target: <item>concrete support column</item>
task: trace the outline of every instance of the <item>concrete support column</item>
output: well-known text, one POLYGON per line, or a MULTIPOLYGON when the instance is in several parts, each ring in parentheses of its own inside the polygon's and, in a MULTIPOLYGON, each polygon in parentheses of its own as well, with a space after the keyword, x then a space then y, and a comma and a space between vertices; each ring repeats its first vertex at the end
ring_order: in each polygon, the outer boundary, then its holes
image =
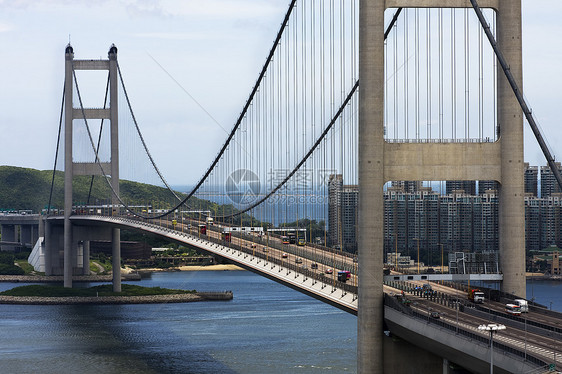
POLYGON ((32 238, 33 225, 20 225, 20 241, 22 245, 31 244, 32 248, 35 243, 33 243, 32 238))
POLYGON ((113 292, 121 292, 121 272, 120 270, 121 266, 120 243, 120 229, 116 228, 112 228, 112 272, 113 292))
POLYGON ((38 237, 44 237, 45 235, 45 217, 42 215, 39 216, 38 227, 38 232, 37 230, 38 237))
MULTIPOLYGON (((8 224, 10 225, 1 225, 0 229, 1 231, 1 240, 5 242, 15 242, 16 240, 16 226, 12 224, 8 224)), ((10 246, 4 245, 3 247, 2 245, 2 250, 7 251, 15 251, 15 247, 14 246, 10 246)))
POLYGON ((443 358, 443 374, 448 374, 450 373, 449 362, 446 358, 443 358))
POLYGON ((72 211, 73 191, 72 187, 73 173, 73 84, 73 58, 74 56, 72 47, 68 45, 65 51, 65 101, 64 105, 65 113, 65 153, 64 168, 65 172, 64 183, 64 287, 72 288, 72 270, 73 272, 72 252, 73 248, 72 243, 72 225, 70 219, 72 211))
MULTIPOLYGON (((45 275, 52 275, 52 260, 54 248, 52 244, 51 229, 51 225, 45 217, 44 220, 44 248, 45 270, 45 275)), ((43 220, 43 218, 40 219, 43 220)))
MULTIPOLYGON (((523 113, 517 100, 501 68, 498 65, 498 121, 501 145, 501 183, 499 189, 499 239, 501 268, 503 275, 502 291, 515 294, 521 297, 526 297, 525 258, 525 237, 524 192, 523 113)), ((497 20, 497 34, 498 44, 510 68, 512 74, 522 90, 522 51, 521 28, 521 0, 500 0, 497 20)))
POLYGON ((357 361, 358 373, 363 374, 383 373, 383 264, 383 202, 384 168, 384 130, 383 126, 384 92, 384 20, 385 0, 360 0, 359 19, 359 115, 359 173, 358 238, 359 268, 357 361))
POLYGON ((32 245, 36 245, 35 244, 39 238, 39 229, 38 225, 30 225, 31 231, 31 241, 32 245))
MULTIPOLYGON (((119 195, 119 159, 118 136, 118 80, 117 57, 117 49, 113 44, 108 52, 109 62, 110 96, 111 146, 111 184, 115 194, 119 195)), ((121 263, 120 246, 120 229, 112 228, 112 255, 113 277, 113 292, 121 292, 121 280, 120 267, 121 263)), ((120 203, 115 195, 112 198, 113 209, 112 214, 119 214, 118 207, 120 203)))
POLYGON ((90 242, 90 240, 83 241, 83 275, 90 275, 90 268, 89 264, 90 260, 90 242))

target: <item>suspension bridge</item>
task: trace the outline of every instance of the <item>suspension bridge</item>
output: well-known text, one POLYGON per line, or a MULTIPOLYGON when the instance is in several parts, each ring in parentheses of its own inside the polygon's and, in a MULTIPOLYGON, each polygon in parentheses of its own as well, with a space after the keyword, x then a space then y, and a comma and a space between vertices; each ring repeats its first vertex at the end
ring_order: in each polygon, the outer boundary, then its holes
MULTIPOLYGON (((527 343, 527 319, 498 316, 512 330, 493 344, 495 355, 486 348, 488 334, 474 331, 474 326, 486 319, 478 311, 461 313, 461 320, 430 321, 430 311, 453 307, 459 315, 458 291, 442 290, 442 296, 419 295, 413 285, 414 276, 394 274, 384 280, 383 259, 385 234, 383 190, 390 181, 424 181, 428 187, 449 180, 497 181, 499 186, 499 252, 503 295, 525 297, 523 182, 523 116, 528 120, 551 168, 555 162, 522 95, 521 3, 513 0, 482 0, 292 1, 246 103, 213 160, 199 160, 196 155, 188 156, 198 164, 208 165, 191 191, 179 194, 169 186, 148 149, 133 108, 117 58, 118 48, 112 44, 107 59, 93 60, 74 59, 74 48, 69 44, 65 51, 65 78, 51 196, 40 230, 45 273, 64 275, 64 285, 71 288, 74 275, 88 273, 90 240, 111 239, 113 268, 120 268, 120 230, 124 228, 154 233, 216 255, 331 304, 358 316, 358 372, 383 373, 382 332, 386 323, 390 330, 449 359, 481 372, 488 363, 503 372, 525 372, 557 363, 553 342, 560 338, 555 314, 544 327, 535 326, 533 345, 527 343), (79 74, 89 70, 108 71, 105 96, 96 106, 86 106, 79 74), (408 307, 387 295, 404 291, 413 295, 416 305, 408 307), (162 186, 157 195, 147 193, 146 184, 162 186), (77 190, 77 180, 87 181, 88 191, 77 190)), ((418 241, 430 235, 430 227, 412 234, 418 241)), ((113 272, 114 291, 121 290, 120 272, 113 272)), ((438 279, 426 274, 421 280, 448 279, 444 273, 438 279)), ((558 169, 552 168, 561 183, 558 169)))

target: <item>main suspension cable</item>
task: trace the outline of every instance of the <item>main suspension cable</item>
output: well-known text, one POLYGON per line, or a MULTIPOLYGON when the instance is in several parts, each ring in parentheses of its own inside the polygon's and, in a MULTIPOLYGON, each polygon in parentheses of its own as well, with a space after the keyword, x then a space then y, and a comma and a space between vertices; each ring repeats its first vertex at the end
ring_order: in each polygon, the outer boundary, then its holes
POLYGON ((60 115, 58 132, 57 141, 54 164, 49 197, 47 209, 47 214, 51 213, 50 212, 54 187, 55 178, 56 172, 56 168, 60 143, 60 141, 64 111, 65 93, 65 84, 64 82, 62 96, 61 110, 60 115))

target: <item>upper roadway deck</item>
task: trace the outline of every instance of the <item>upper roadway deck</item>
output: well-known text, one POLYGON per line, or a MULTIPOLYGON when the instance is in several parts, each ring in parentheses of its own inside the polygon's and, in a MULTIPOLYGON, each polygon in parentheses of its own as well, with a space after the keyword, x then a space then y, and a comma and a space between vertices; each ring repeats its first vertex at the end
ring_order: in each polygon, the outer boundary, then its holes
MULTIPOLYGON (((403 289, 412 303, 410 307, 404 307, 391 297, 385 300, 385 321, 391 332, 413 343, 472 370, 481 371, 489 364, 488 334, 477 329, 479 325, 493 322, 505 324, 508 328, 494 336, 494 361, 498 372, 526 372, 551 363, 561 362, 558 352, 562 345, 562 318, 560 314, 531 307, 531 312, 519 318, 504 313, 504 304, 487 300, 484 305, 486 309, 468 303, 464 292, 434 283, 435 296, 430 299, 416 295, 415 283, 394 279, 394 275, 387 278, 384 290, 388 295, 400 293, 403 289), (431 318, 429 311, 438 311, 442 317, 437 320, 431 318)), ((173 225, 170 221, 150 223, 129 217, 85 215, 73 215, 71 219, 74 225, 106 225, 149 232, 215 254, 249 270, 260 274, 353 314, 357 314, 357 264, 351 255, 335 251, 328 252, 317 246, 302 246, 282 244, 278 237, 261 238, 256 235, 234 235, 230 244, 221 239, 221 230, 217 225, 207 231, 207 235, 201 235, 194 225, 180 224, 173 225), (337 281, 337 270, 348 270, 354 275, 345 283, 337 281)), ((62 217, 49 218, 62 221, 62 217)), ((419 284, 429 281, 425 278, 419 284)))

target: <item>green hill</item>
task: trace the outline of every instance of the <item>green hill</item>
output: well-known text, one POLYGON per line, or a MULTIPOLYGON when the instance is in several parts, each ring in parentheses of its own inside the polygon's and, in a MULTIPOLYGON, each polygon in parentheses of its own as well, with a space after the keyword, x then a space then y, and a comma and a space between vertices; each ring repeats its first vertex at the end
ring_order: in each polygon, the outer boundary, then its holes
MULTIPOLYGON (((0 209, 33 210, 34 213, 39 212, 48 205, 49 197, 51 189, 52 171, 48 170, 39 170, 9 166, 0 166, 0 209)), ((128 204, 137 205, 153 204, 154 207, 160 207, 164 208, 172 205, 177 201, 167 189, 156 186, 128 181, 120 181, 120 190, 122 197, 128 204)), ((89 203, 93 204, 108 204, 111 199, 111 191, 103 177, 95 176, 89 203)), ((77 176, 73 179, 74 199, 74 204, 87 204, 91 181, 91 176, 77 176)), ((64 176, 63 172, 56 171, 51 206, 62 209, 63 203, 63 194, 64 176)))
MULTIPOLYGON (((8 166, 0 166, 0 210, 14 209, 19 210, 32 210, 35 214, 47 207, 51 189, 52 171, 8 166)), ((166 209, 177 205, 177 200, 170 191, 165 188, 152 185, 122 180, 120 184, 120 190, 121 198, 129 205, 146 205, 150 204, 156 209, 166 209)), ((92 188, 89 204, 94 205, 108 204, 111 200, 111 192, 104 177, 96 176, 92 188)), ((192 197, 188 203, 191 209, 200 210, 210 210, 213 216, 230 214, 237 210, 231 205, 221 205, 205 200, 198 199, 192 197)), ((77 176, 73 178, 74 205, 87 204, 91 181, 91 176, 77 176)), ((64 172, 56 171, 52 198, 51 207, 63 209, 63 196, 64 172)), ((244 214, 228 221, 233 224, 240 224, 240 218, 243 225, 256 225, 262 224, 246 214, 244 214)), ((178 196, 185 196, 184 194, 177 192, 178 196)))

